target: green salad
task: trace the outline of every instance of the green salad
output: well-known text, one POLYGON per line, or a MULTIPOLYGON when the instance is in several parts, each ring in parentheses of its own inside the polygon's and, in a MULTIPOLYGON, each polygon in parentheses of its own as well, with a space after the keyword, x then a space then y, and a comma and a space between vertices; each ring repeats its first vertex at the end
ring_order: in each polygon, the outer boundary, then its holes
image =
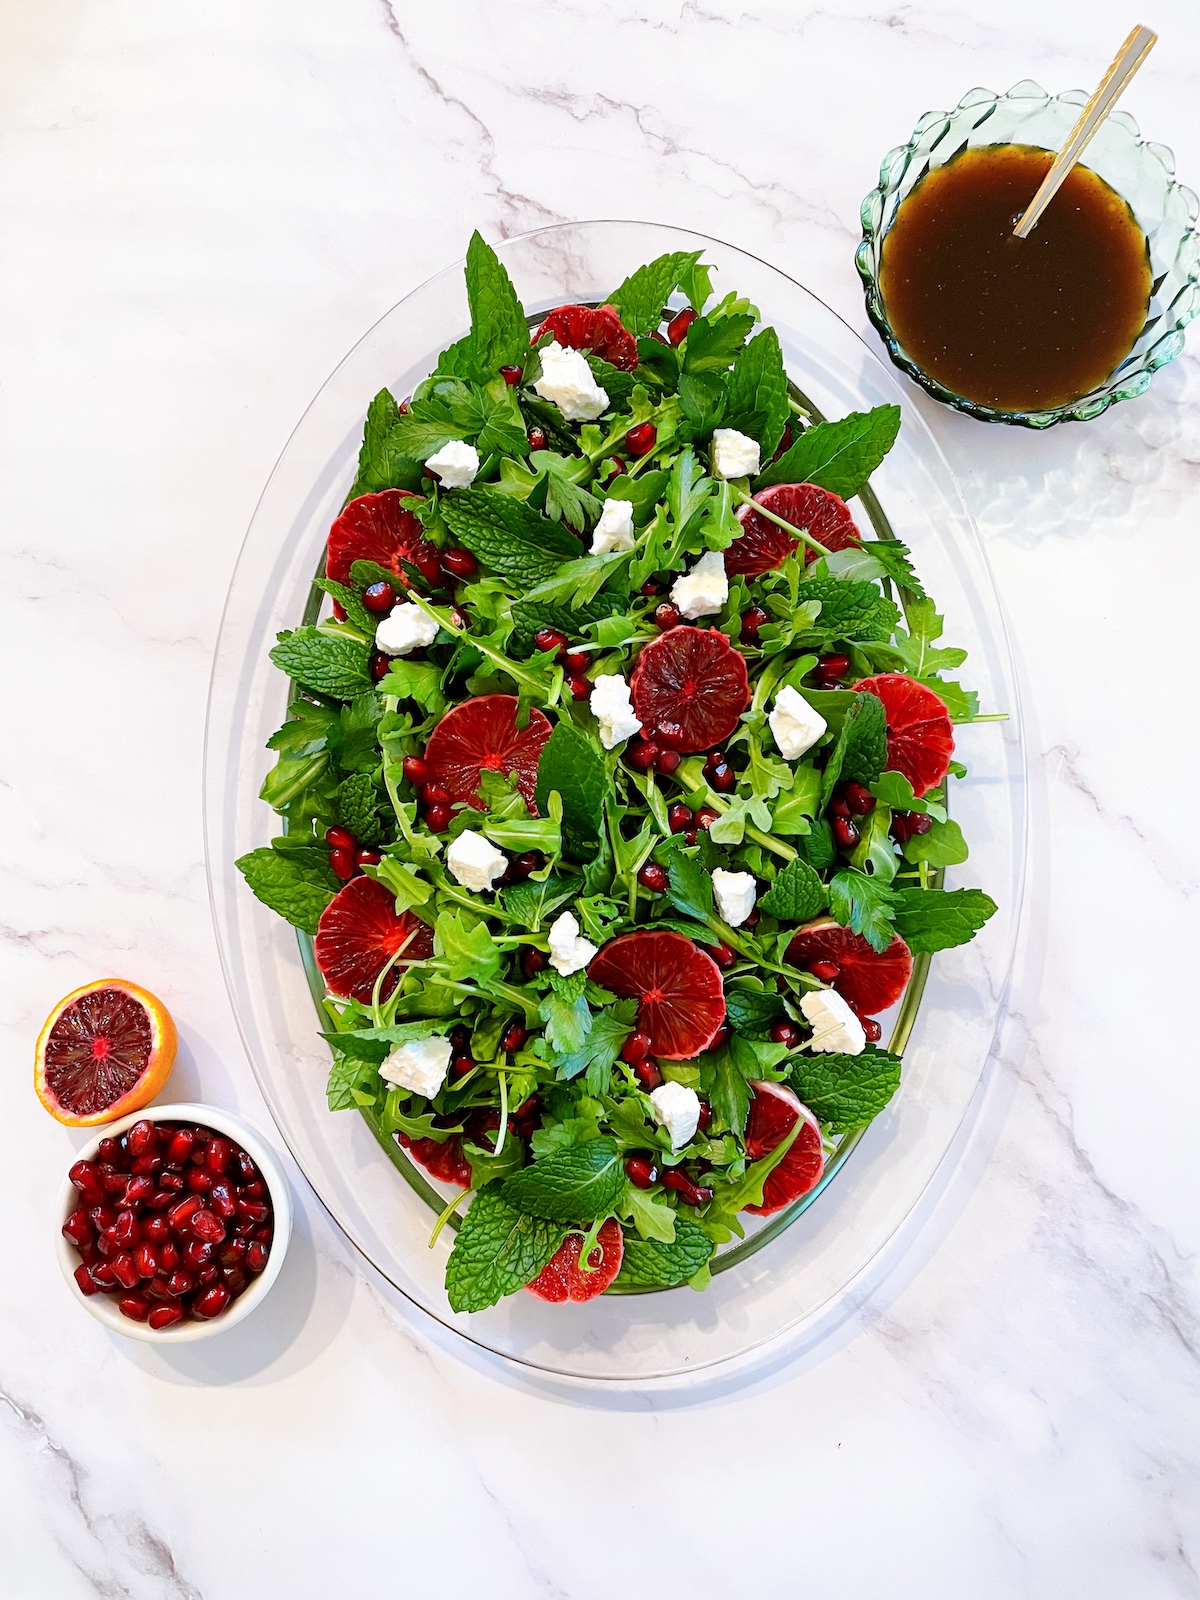
POLYGON ((897 438, 898 407, 821 421, 788 382, 777 336, 735 292, 717 299, 699 252, 666 255, 631 273, 604 302, 527 315, 498 256, 475 234, 465 264, 471 327, 407 400, 379 393, 368 410, 356 481, 330 532, 318 585, 331 607, 324 619, 281 634, 270 656, 293 686, 261 797, 284 819, 281 835, 237 862, 252 892, 309 937, 324 982, 331 1110, 359 1109, 457 1231, 445 1271, 450 1307, 475 1312, 522 1288, 553 1302, 709 1281, 715 1250, 744 1233, 745 1219, 793 1208, 816 1188, 838 1143, 881 1113, 901 1081, 901 1059, 882 1046, 880 1016, 900 1001, 933 952, 969 941, 996 908, 982 890, 941 888, 942 868, 965 861, 968 847, 946 808, 957 723, 978 719, 977 696, 954 677, 966 653, 941 644, 942 621, 899 539, 873 537, 848 508, 897 438))

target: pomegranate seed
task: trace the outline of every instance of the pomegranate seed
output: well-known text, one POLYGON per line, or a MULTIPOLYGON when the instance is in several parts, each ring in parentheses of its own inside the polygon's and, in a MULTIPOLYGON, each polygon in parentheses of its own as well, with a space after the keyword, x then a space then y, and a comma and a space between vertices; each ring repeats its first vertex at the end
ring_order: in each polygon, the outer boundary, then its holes
POLYGON ((843 654, 824 655, 819 658, 819 674, 827 679, 836 680, 843 678, 850 668, 850 658, 843 654))
POLYGON ((451 809, 449 805, 434 805, 427 809, 424 820, 431 833, 440 833, 447 828, 451 819, 451 809))
POLYGON ((183 1319, 183 1309, 176 1305, 159 1305, 149 1312, 148 1321, 149 1326, 157 1331, 179 1322, 183 1319))
POLYGON ((753 930, 757 925, 760 919, 760 914, 756 907, 752 909, 743 920, 740 926, 748 930, 753 930))
POLYGON ((141 1156, 151 1151, 155 1143, 155 1125, 147 1119, 142 1119, 129 1128, 125 1136, 126 1148, 132 1156, 141 1156))
POLYGON ((268 1245, 255 1240, 248 1248, 245 1258, 245 1267, 247 1271, 257 1274, 265 1268, 269 1253, 268 1245))
POLYGON ((155 1198, 156 1209, 159 1196, 163 1191, 180 1191, 184 1185, 184 1180, 181 1173, 172 1171, 162 1173, 159 1179, 160 1189, 155 1198))
POLYGON ((523 376, 523 368, 519 366, 506 365, 499 368, 499 374, 510 388, 519 384, 523 376))
POLYGON ((166 1217, 159 1215, 152 1215, 143 1221, 142 1226, 143 1238, 152 1243, 157 1244, 165 1243, 170 1238, 170 1227, 166 1217))
POLYGON ((122 1154, 121 1147, 116 1140, 109 1138, 102 1138, 97 1145, 96 1159, 99 1163, 110 1166, 119 1160, 122 1154))
POLYGON ((449 1031, 448 1039, 455 1053, 463 1053, 469 1050, 471 1038, 471 1030, 463 1024, 458 1024, 449 1031))
POLYGON ((257 1225, 266 1221, 270 1214, 269 1207, 261 1202, 241 1200, 238 1204, 238 1211, 239 1217, 248 1219, 257 1225))
POLYGON ((458 1080, 464 1078, 475 1069, 476 1063, 473 1057, 468 1054, 452 1057, 451 1068, 452 1075, 458 1080))
POLYGON ((564 673, 569 676, 576 676, 585 674, 590 664, 588 655, 581 651, 569 651, 561 657, 561 663, 564 673))
POLYGON ((676 750, 680 750, 686 738, 683 728, 676 722, 663 722, 655 731, 657 742, 664 747, 676 750))
POLYGON ((131 1210, 123 1209, 118 1214, 115 1222, 109 1231, 113 1244, 123 1251, 134 1244, 140 1235, 134 1214, 131 1210))
POLYGON ((706 1132, 712 1123, 712 1108, 708 1102, 702 1100, 699 1107, 698 1120, 698 1131, 706 1132))
POLYGON ((192 1305, 192 1311, 195 1316, 208 1320, 218 1316, 228 1305, 232 1297, 227 1287, 220 1283, 214 1283, 197 1296, 192 1305))
POLYGON ((662 775, 671 776, 678 768, 682 759, 680 753, 673 750, 663 749, 658 752, 655 762, 656 771, 662 775))
POLYGON ((818 960, 810 963, 809 970, 812 975, 824 984, 833 984, 840 972, 840 966, 834 961, 818 960))
POLYGON ((727 1024, 721 1024, 708 1048, 713 1051, 721 1048, 727 1044, 732 1035, 732 1028, 727 1024))
MULTIPOLYGON (((346 829, 339 826, 331 826, 326 830, 325 843, 332 849, 352 851, 357 847, 357 839, 346 829)), ((195 1141, 195 1135, 193 1131, 186 1154, 181 1159, 186 1160, 195 1141)))
POLYGON ((636 738, 627 748, 625 752, 625 759, 635 769, 644 771, 653 765, 659 753, 659 747, 651 741, 641 738, 636 738))
POLYGON ((84 1161, 76 1161, 69 1170, 69 1180, 91 1205, 101 1203, 104 1192, 96 1169, 92 1163, 84 1161))
POLYGON ((642 1088, 648 1092, 652 1091, 661 1085, 663 1081, 662 1075, 657 1065, 653 1060, 647 1058, 630 1064, 634 1074, 642 1088))
POLYGON ((182 1166, 187 1160, 195 1140, 195 1132, 190 1129, 184 1128, 175 1131, 167 1148, 166 1157, 168 1166, 182 1166))
POLYGON ((718 766, 726 763, 727 758, 722 750, 716 749, 708 753, 704 760, 702 770, 706 776, 718 766))
POLYGON ((653 329, 648 336, 650 339, 663 345, 669 345, 669 341, 658 329, 653 329))
POLYGON ((120 1253, 112 1258, 108 1263, 116 1281, 124 1287, 132 1289, 140 1282, 141 1276, 134 1262, 132 1255, 125 1253, 120 1253))
POLYGON ((449 793, 444 787, 436 783, 426 783, 420 791, 422 801, 427 805, 448 805, 450 801, 449 793))
POLYGON ((155 1277, 159 1270, 160 1263, 158 1257, 150 1244, 143 1243, 138 1245, 133 1254, 133 1261, 142 1279, 149 1279, 155 1277))
POLYGON ((655 448, 657 440, 657 431, 655 425, 645 421, 629 430, 626 436, 625 445, 630 455, 636 458, 644 456, 655 448))
POLYGON ((196 1239, 208 1243, 219 1243, 224 1239, 226 1231, 223 1221, 211 1210, 201 1209, 190 1218, 190 1228, 196 1239))
POLYGON ((194 1192, 202 1194, 206 1193, 211 1186, 213 1179, 212 1174, 202 1167, 190 1167, 185 1176, 185 1183, 188 1190, 194 1192))
POLYGON ((527 978, 531 978, 548 967, 548 956, 542 951, 535 947, 528 947, 522 952, 520 963, 523 974, 527 978))
POLYGON ((681 311, 670 320, 667 329, 667 336, 672 345, 677 346, 683 341, 691 325, 695 321, 698 314, 693 308, 689 307, 681 311))
POLYGON ((680 611, 673 603, 667 601, 658 605, 653 612, 653 619, 657 627, 663 631, 667 631, 679 625, 682 619, 680 611))
POLYGON ((697 827, 706 831, 710 828, 712 823, 718 820, 720 813, 710 807, 702 807, 695 815, 694 819, 697 827))
POLYGON ((576 676, 568 679, 567 684, 572 697, 576 701, 581 701, 589 698, 592 686, 590 680, 585 677, 576 676))
POLYGON ((739 958, 736 952, 722 941, 714 945, 703 945, 705 950, 722 970, 727 970, 736 964, 739 958))
POLYGON ((181 1257, 186 1267, 195 1271, 204 1265, 211 1259, 213 1252, 213 1243, 197 1239, 193 1239, 184 1245, 181 1252, 181 1257))
MULTIPOLYGON (((643 887, 656 893, 663 893, 668 887, 668 876, 664 868, 653 862, 644 865, 637 874, 637 880, 643 887)), ((645 1048, 638 1053, 645 1055, 645 1048)), ((633 1037, 641 1037, 639 1034, 633 1037)))
POLYGON ((73 1211, 62 1225, 63 1237, 80 1248, 94 1242, 94 1231, 86 1209, 81 1207, 73 1211))
POLYGON ((501 1035, 500 1048, 506 1054, 514 1053, 523 1047, 528 1037, 528 1031, 520 1022, 514 1022, 507 1027, 501 1035))
POLYGON ((895 812, 892 817, 889 827, 889 835, 893 840, 902 845, 907 842, 911 834, 910 824, 914 814, 902 812, 895 812))
POLYGON ((137 1176, 152 1176, 157 1174, 162 1168, 164 1164, 163 1156, 156 1154, 147 1154, 135 1159, 130 1166, 131 1173, 137 1176))
POLYGON ((699 1187, 684 1173, 677 1168, 672 1168, 665 1171, 662 1179, 664 1186, 678 1193, 682 1201, 691 1206, 698 1207, 707 1203, 712 1197, 713 1193, 711 1189, 699 1187))
POLYGON ((467 580, 474 576, 478 569, 478 562, 473 553, 462 547, 451 547, 442 552, 442 566, 456 579, 467 580))
POLYGON ((160 1274, 170 1274, 178 1268, 181 1259, 179 1250, 176 1244, 170 1240, 161 1245, 158 1251, 160 1274))
POLYGON ((161 1303, 169 1302, 170 1298, 169 1291, 166 1286, 166 1276, 161 1272, 156 1278, 144 1282, 140 1291, 147 1296, 161 1303))
POLYGON ((106 1195, 113 1196, 123 1194, 127 1181, 126 1174, 111 1169, 98 1169, 102 1186, 106 1195))
POLYGON ((844 788, 844 795, 852 814, 860 816, 868 815, 875 809, 876 799, 866 787, 854 781, 848 781, 844 788))
POLYGON ((426 541, 421 541, 410 559, 412 564, 430 587, 437 587, 441 577, 441 554, 437 547, 426 541))
POLYGON ((827 810, 831 816, 839 816, 847 819, 851 814, 848 802, 842 793, 835 793, 828 802, 827 810))
POLYGON ((882 1027, 876 1019, 868 1017, 860 1018, 865 1037, 868 1043, 875 1043, 880 1040, 882 1033, 882 1027))
POLYGON ((794 433, 789 423, 784 429, 782 437, 774 455, 772 460, 777 460, 790 448, 794 441, 794 433))
POLYGON ((756 605, 749 608, 741 617, 741 637, 744 642, 756 641, 761 627, 770 621, 770 614, 762 607, 756 605))
POLYGON ((222 1269, 217 1262, 209 1262, 197 1274, 198 1283, 202 1286, 207 1286, 219 1281, 223 1275, 222 1269))
POLYGON ((221 1178, 213 1183, 209 1195, 209 1204, 218 1216, 227 1219, 235 1214, 237 1201, 233 1185, 227 1178, 221 1178))
POLYGON ((840 850, 848 852, 854 849, 860 841, 860 831, 856 824, 848 818, 834 816, 831 826, 834 840, 840 850))
POLYGON ((105 1261, 90 1263, 89 1270, 94 1282, 102 1288, 106 1289, 116 1286, 117 1281, 112 1272, 111 1264, 105 1261))
POLYGON ((421 788, 429 781, 429 771, 427 763, 421 758, 416 756, 405 756, 402 763, 402 770, 404 778, 416 787, 421 788))
POLYGON ((643 597, 650 598, 658 595, 661 591, 661 587, 656 581, 651 579, 642 584, 639 592, 643 597))
POLYGON ((131 1320, 142 1322, 147 1321, 151 1310, 143 1296, 132 1294, 121 1298, 118 1302, 118 1308, 122 1314, 131 1320))
POLYGON ((257 1167, 247 1151, 237 1150, 235 1157, 235 1164, 238 1173, 244 1182, 251 1182, 257 1180, 259 1176, 257 1167))
POLYGON ((395 603, 396 596, 394 586, 389 582, 381 580, 369 585, 362 593, 362 604, 370 612, 378 614, 387 613, 391 611, 395 603))
POLYGON ((535 851, 529 851, 521 854, 510 861, 511 882, 525 882, 532 874, 540 869, 543 863, 543 859, 540 853, 535 851))
POLYGON ((196 1195, 189 1195, 176 1203, 167 1214, 167 1219, 173 1231, 177 1233, 182 1229, 186 1228, 194 1214, 201 1209, 202 1203, 196 1195))
POLYGON ((568 641, 565 635, 555 629, 544 628, 537 631, 534 636, 534 644, 539 651, 546 652, 552 651, 561 652, 567 649, 568 641))
POLYGON ((546 449, 547 438, 543 429, 535 425, 527 430, 527 439, 530 449, 534 451, 540 451, 546 449))
POLYGON ((675 833, 683 832, 692 826, 693 813, 687 805, 681 802, 675 802, 668 807, 668 820, 671 831, 675 833))
POLYGON ((637 1187, 644 1190, 652 1188, 659 1180, 659 1170, 652 1157, 647 1155, 634 1154, 625 1158, 624 1167, 627 1178, 637 1187))
POLYGON ((176 1297, 180 1297, 191 1292, 195 1286, 195 1277, 190 1273, 183 1270, 177 1270, 172 1273, 165 1283, 170 1294, 176 1297))
POLYGON ((100 1292, 101 1287, 95 1280, 90 1269, 85 1264, 80 1264, 74 1271, 73 1276, 81 1292, 86 1296, 90 1296, 100 1292))
POLYGON ((360 869, 367 865, 378 865, 382 858, 380 852, 372 849, 360 848, 355 854, 355 866, 360 869))
POLYGON ((340 880, 347 881, 354 876, 355 869, 354 851, 336 849, 329 852, 328 860, 331 869, 340 880))
POLYGON ((649 1035, 639 1032, 634 1032, 625 1042, 620 1051, 621 1058, 628 1064, 633 1065, 649 1056, 653 1041, 649 1035))
POLYGON ((769 1036, 772 1042, 783 1045, 790 1050, 797 1048, 801 1041, 802 1036, 800 1028, 791 1019, 780 1019, 771 1025, 769 1036))
POLYGON ((730 791, 736 786, 737 776, 733 768, 723 761, 715 767, 709 776, 708 783, 715 790, 720 793, 726 793, 730 791))
POLYGON ((229 1290, 232 1297, 236 1297, 245 1289, 247 1281, 244 1271, 239 1265, 235 1267, 224 1267, 219 1270, 219 1276, 229 1290))
POLYGON ((909 813, 909 833, 910 837, 925 835, 931 831, 933 824, 933 818, 926 813, 909 813))
POLYGON ((384 652, 376 651, 371 654, 369 665, 372 678, 376 683, 388 675, 391 664, 391 658, 384 652))
POLYGON ((228 1139, 218 1136, 211 1141, 206 1152, 206 1165, 209 1171, 215 1175, 223 1174, 227 1169, 234 1154, 234 1146, 228 1139))

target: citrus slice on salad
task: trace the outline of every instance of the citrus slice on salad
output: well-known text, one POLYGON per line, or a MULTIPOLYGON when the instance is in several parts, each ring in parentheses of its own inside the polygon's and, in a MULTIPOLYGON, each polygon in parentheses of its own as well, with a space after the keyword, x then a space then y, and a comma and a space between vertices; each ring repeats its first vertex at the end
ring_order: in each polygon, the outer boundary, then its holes
POLYGON ((824 1156, 819 1126, 815 1117, 786 1085, 765 1081, 752 1081, 749 1085, 752 1097, 744 1138, 747 1160, 754 1162, 769 1154, 791 1131, 799 1118, 804 1123, 787 1153, 769 1175, 763 1187, 763 1204, 745 1207, 752 1214, 770 1215, 789 1205, 816 1186, 824 1173, 824 1156))
POLYGON ((621 370, 631 370, 639 364, 636 339, 622 324, 615 307, 608 305, 595 308, 584 305, 564 305, 550 312, 533 335, 534 344, 548 332, 563 347, 587 350, 621 370))
POLYGON ((374 986, 382 970, 397 957, 380 987, 380 999, 388 998, 398 981, 398 969, 415 960, 427 959, 433 952, 433 930, 407 911, 397 914, 394 895, 378 881, 364 875, 351 880, 338 892, 321 913, 314 942, 314 957, 330 992, 368 1004, 372 1001, 374 986))
POLYGON ((127 980, 111 978, 85 984, 58 1002, 43 1025, 35 1050, 35 1089, 44 1107, 62 1124, 81 1127, 106 1123, 143 1107, 161 1091, 174 1064, 177 1045, 176 1027, 166 1007, 151 993, 127 980))
POLYGON ((571 1232, 540 1273, 526 1287, 536 1298, 555 1303, 588 1301, 609 1288, 619 1273, 623 1257, 623 1234, 617 1219, 609 1218, 601 1227, 585 1268, 580 1261, 584 1235, 571 1232))
POLYGON ((447 711, 429 737, 424 758, 432 781, 444 787, 453 802, 465 802, 480 810, 485 808, 479 789, 482 770, 516 775, 518 788, 531 814, 537 814, 534 798, 539 760, 552 728, 542 711, 530 707, 525 727, 518 726, 519 702, 515 696, 496 694, 473 697, 447 711))
POLYGON ((408 490, 388 489, 377 493, 363 495, 349 502, 331 526, 327 541, 326 577, 344 585, 349 584, 354 561, 371 561, 404 578, 402 560, 410 561, 424 539, 422 525, 404 506, 404 501, 414 497, 408 490))
POLYGON ((689 1060, 710 1047, 726 1016, 720 968, 686 936, 672 931, 639 930, 617 937, 604 945, 588 966, 589 979, 618 995, 638 999, 637 1030, 650 1038, 649 1055, 669 1060, 689 1060))
POLYGON ((946 705, 936 693, 925 685, 902 673, 887 673, 863 679, 854 685, 855 691, 872 693, 883 702, 887 724, 887 768, 902 773, 918 797, 937 787, 945 779, 954 749, 953 725, 946 705))
POLYGON ((869 1016, 887 1010, 900 999, 911 977, 913 964, 911 953, 905 941, 897 933, 883 952, 876 952, 865 938, 829 919, 818 919, 798 929, 787 948, 785 958, 789 963, 806 970, 819 963, 837 967, 837 974, 828 979, 830 984, 860 1016, 869 1016))
MULTIPOLYGON (((838 495, 812 484, 774 484, 753 495, 753 501, 804 531, 830 551, 844 550, 860 543, 860 535, 848 507, 838 495)), ((752 506, 743 505, 736 514, 743 531, 724 552, 727 576, 757 577, 777 568, 798 549, 800 541, 772 520, 756 513, 752 506)), ((805 546, 805 565, 817 559, 817 551, 805 546)))
POLYGON ((444 1142, 430 1138, 412 1138, 400 1131, 396 1137, 400 1145, 433 1177, 439 1181, 467 1188, 471 1187, 471 1169, 464 1153, 462 1135, 454 1134, 444 1142))
POLYGON ((721 631, 681 625, 669 629, 643 646, 629 683, 634 710, 648 739, 664 727, 671 732, 670 746, 685 754, 706 750, 724 741, 735 729, 750 700, 746 661, 721 631))

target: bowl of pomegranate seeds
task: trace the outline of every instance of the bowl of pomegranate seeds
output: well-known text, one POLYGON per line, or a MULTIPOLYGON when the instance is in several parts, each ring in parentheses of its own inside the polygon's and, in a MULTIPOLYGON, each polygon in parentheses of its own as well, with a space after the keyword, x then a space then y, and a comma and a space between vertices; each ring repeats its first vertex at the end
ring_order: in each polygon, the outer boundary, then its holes
POLYGON ((135 1112, 101 1129, 72 1163, 60 1197, 59 1263, 74 1295, 100 1321, 113 1330, 143 1341, 183 1342, 205 1337, 238 1323, 261 1302, 278 1275, 290 1236, 293 1204, 280 1161, 251 1126, 232 1113, 200 1104, 175 1104, 135 1112))

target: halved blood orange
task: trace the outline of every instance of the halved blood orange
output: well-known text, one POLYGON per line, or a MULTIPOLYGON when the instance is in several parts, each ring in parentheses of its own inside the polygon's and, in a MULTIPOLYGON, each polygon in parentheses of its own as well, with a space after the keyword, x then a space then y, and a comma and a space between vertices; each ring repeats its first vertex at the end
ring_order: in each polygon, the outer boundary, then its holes
POLYGON ((621 935, 604 945, 588 967, 590 979, 622 997, 638 998, 637 1030, 651 1038, 649 1054, 667 1060, 689 1060, 710 1047, 726 1016, 720 968, 688 938, 676 932, 645 930, 621 935))
POLYGON ((403 505, 404 500, 415 497, 407 490, 389 489, 356 498, 347 504, 332 525, 327 540, 326 577, 343 584, 349 584, 353 562, 361 560, 374 562, 403 577, 402 558, 410 562, 424 539, 422 525, 403 505))
POLYGON ((753 1162, 765 1157, 788 1135, 798 1119, 803 1118, 804 1123, 787 1153, 767 1178, 763 1190, 763 1204, 745 1207, 752 1214, 769 1215, 780 1210, 811 1190, 822 1179, 824 1158, 819 1126, 815 1117, 787 1086, 767 1081, 752 1081, 749 1085, 752 1095, 744 1140, 748 1159, 753 1162))
POLYGON ((370 1004, 376 978, 398 950, 404 951, 381 984, 381 998, 388 998, 398 981, 398 969, 415 960, 427 959, 433 952, 433 930, 408 912, 397 914, 394 895, 378 881, 365 876, 352 879, 332 899, 320 916, 314 946, 315 960, 331 993, 370 1004))
POLYGON ((430 1175, 439 1181, 458 1185, 463 1188, 471 1188, 471 1169, 463 1150, 462 1136, 454 1133, 449 1139, 440 1142, 431 1138, 412 1139, 401 1131, 396 1135, 399 1143, 430 1175))
POLYGON ((832 986, 860 1016, 868 1016, 886 1010, 900 999, 911 977, 913 964, 909 946, 896 934, 883 952, 876 952, 865 938, 827 918, 814 921, 798 929, 787 948, 785 960, 800 968, 807 969, 815 962, 830 963, 837 967, 837 975, 830 980, 832 986))
POLYGON ((81 1127, 106 1123, 144 1106, 160 1092, 174 1064, 177 1045, 176 1028, 166 1007, 153 994, 127 980, 113 978, 94 981, 77 989, 56 1004, 43 1026, 35 1050, 35 1089, 44 1107, 62 1124, 81 1127))
POLYGON ((623 1233, 616 1219, 610 1218, 600 1227, 596 1245, 589 1254, 587 1271, 579 1263, 585 1235, 571 1232, 542 1271, 525 1287, 538 1298, 555 1303, 587 1301, 604 1292, 618 1276, 623 1258, 623 1233))
POLYGON ((635 337, 624 328, 615 307, 607 305, 596 308, 583 305, 564 305, 550 312, 533 335, 533 343, 549 332, 561 346, 591 351, 597 356, 622 370, 631 370, 639 364, 635 337))
POLYGON ((863 679, 854 685, 856 692, 870 692, 883 702, 887 723, 887 768, 901 773, 911 784, 915 795, 920 796, 939 785, 946 776, 954 749, 953 725, 946 705, 933 690, 903 673, 887 673, 863 679))
POLYGON ((750 700, 746 661, 721 631, 680 625, 663 633, 643 646, 630 681, 632 704, 648 738, 664 726, 672 729, 671 746, 684 753, 698 752, 719 744, 733 733, 750 700))
MULTIPOLYGON (((858 545, 861 537, 848 507, 838 495, 812 484, 776 484, 753 494, 753 500, 794 526, 803 529, 831 552, 858 545)), ((726 574, 754 578, 779 567, 798 547, 800 542, 779 525, 756 513, 752 506, 743 505, 736 514, 744 530, 725 551, 726 574)), ((805 565, 817 559, 817 552, 805 546, 805 565)))
POLYGON ((445 788, 453 802, 466 802, 478 809, 485 809, 479 786, 482 769, 517 776, 517 786, 531 814, 537 814, 534 799, 538 765, 542 750, 550 736, 551 726, 543 712, 531 707, 525 728, 517 727, 518 701, 515 696, 495 694, 475 697, 450 709, 432 731, 424 754, 431 780, 445 788))

